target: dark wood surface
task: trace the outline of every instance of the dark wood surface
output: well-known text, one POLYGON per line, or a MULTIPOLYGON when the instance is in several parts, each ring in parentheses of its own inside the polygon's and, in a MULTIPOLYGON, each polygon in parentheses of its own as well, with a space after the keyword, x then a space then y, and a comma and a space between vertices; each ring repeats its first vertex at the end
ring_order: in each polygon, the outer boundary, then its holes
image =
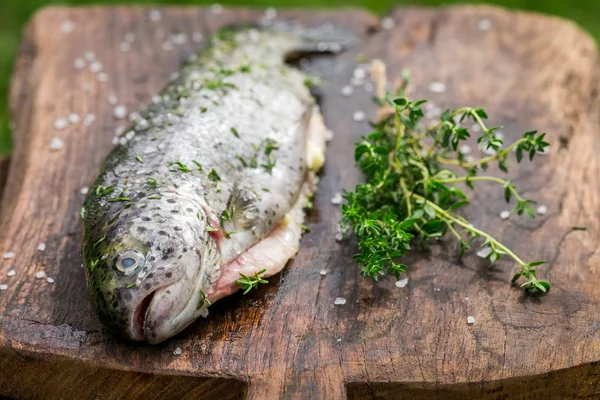
POLYGON ((192 41, 165 52, 156 30, 212 33, 220 26, 259 18, 261 11, 226 10, 220 15, 196 8, 164 8, 161 22, 148 21, 148 8, 47 8, 36 15, 27 28, 17 60, 11 95, 11 114, 16 125, 12 163, 1 205, 0 252, 14 251, 14 259, 0 260, 0 282, 10 285, 0 296, 0 395, 16 398, 206 398, 497 399, 600 398, 600 290, 598 284, 599 194, 598 64, 594 41, 573 24, 556 19, 486 7, 462 7, 435 10, 399 9, 390 14, 396 25, 393 30, 376 30, 377 18, 363 12, 286 12, 279 16, 309 23, 335 22, 366 34, 362 44, 339 56, 312 60, 310 68, 324 77, 322 107, 327 125, 337 134, 329 146, 327 162, 299 254, 272 283, 245 297, 237 294, 212 306, 210 316, 163 344, 156 346, 126 344, 109 335, 97 320, 87 296, 79 252, 81 225, 78 214, 83 198, 79 189, 91 182, 110 147, 117 124, 107 98, 112 93, 131 110, 148 101, 194 49, 192 41), (410 268, 408 288, 398 290, 390 278, 376 283, 363 280, 352 258, 353 242, 337 243, 334 238, 340 211, 329 202, 334 193, 361 180, 352 162, 353 141, 369 131, 368 125, 354 122, 351 114, 360 109, 374 117, 371 94, 360 88, 349 98, 342 97, 339 90, 350 81, 358 54, 384 59, 392 76, 409 67, 415 80, 417 97, 427 97, 440 106, 487 106, 491 124, 503 124, 506 137, 512 140, 529 127, 548 131, 552 152, 511 172, 522 192, 548 206, 549 212, 533 221, 515 217, 503 222, 498 215, 504 208, 501 189, 484 185, 464 213, 478 226, 490 231, 527 259, 547 259, 551 263, 539 271, 554 284, 549 296, 530 299, 508 283, 515 266, 506 260, 492 268, 471 253, 460 264, 454 257, 450 240, 407 258, 410 268), (107 83, 97 83, 92 72, 76 70, 72 62, 89 50, 94 51, 110 78, 107 83), (71 112, 97 115, 89 128, 79 124, 56 132, 54 119, 71 112), (127 32, 135 32, 136 40, 127 54, 117 50, 127 32), (49 152, 49 143, 55 135, 66 141, 63 151, 49 152), (429 82, 446 82, 445 93, 429 93, 429 82), (62 21, 75 21, 75 30, 68 35, 61 32, 62 21), (41 269, 56 280, 52 285, 34 277, 41 269), (336 296, 348 299, 344 306, 334 306, 336 296), (492 24, 488 31, 478 27, 485 18, 492 24), (91 94, 80 90, 86 81, 92 84, 91 94), (587 225, 588 231, 571 231, 574 225, 587 225), (45 252, 36 251, 39 241, 48 244, 45 252), (475 324, 467 325, 468 315, 475 316, 475 324), (8 270, 16 269, 16 277, 6 277, 8 270), (172 354, 180 346, 182 355, 172 354))

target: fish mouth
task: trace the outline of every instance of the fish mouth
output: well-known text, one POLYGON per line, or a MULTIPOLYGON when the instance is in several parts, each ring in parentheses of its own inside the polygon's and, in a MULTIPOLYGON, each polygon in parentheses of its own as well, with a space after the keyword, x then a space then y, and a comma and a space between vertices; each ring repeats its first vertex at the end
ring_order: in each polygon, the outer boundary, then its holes
POLYGON ((135 309, 133 320, 133 326, 134 340, 140 341, 144 340, 144 329, 150 305, 155 294, 158 289, 156 289, 142 299, 135 309))

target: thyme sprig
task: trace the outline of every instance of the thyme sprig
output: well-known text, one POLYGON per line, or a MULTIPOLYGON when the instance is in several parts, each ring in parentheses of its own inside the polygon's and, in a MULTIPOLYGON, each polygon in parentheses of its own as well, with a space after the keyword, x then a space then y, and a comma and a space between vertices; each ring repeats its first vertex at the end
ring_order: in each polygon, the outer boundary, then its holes
POLYGON ((240 273, 241 278, 236 281, 237 285, 241 287, 244 290, 243 295, 247 294, 250 290, 258 288, 259 283, 266 284, 269 282, 260 276, 265 273, 267 269, 264 269, 257 272, 252 276, 248 276, 240 273))
MULTIPOLYGON (((503 255, 512 258, 520 267, 511 280, 514 284, 521 278, 527 280, 520 286, 530 293, 546 293, 550 288, 550 283, 537 279, 535 268, 545 262, 526 262, 489 234, 475 227, 455 211, 468 203, 467 196, 456 184, 463 183, 473 190, 478 182, 487 181, 499 184, 504 190, 504 197, 507 202, 515 200, 514 212, 535 218, 536 213, 530 205, 535 202, 522 198, 512 181, 478 174, 492 163, 496 163, 501 171, 508 172, 508 156, 513 152, 518 163, 526 153, 531 160, 548 146, 543 135, 533 131, 525 132, 521 138, 506 147, 496 133, 501 127, 488 127, 485 122, 487 115, 484 109, 467 107, 445 111, 437 122, 425 128, 422 122, 424 115, 421 107, 427 100, 411 101, 406 97, 407 77, 393 94, 378 89, 376 101, 381 107, 379 121, 374 124, 374 132, 355 144, 355 162, 366 177, 366 183, 357 185, 355 189, 344 194, 347 203, 342 205, 341 229, 346 232, 353 231, 357 239, 359 251, 354 258, 359 262, 363 276, 375 278, 390 273, 398 277, 408 268, 398 260, 410 247, 415 237, 422 245, 441 238, 449 232, 456 238, 459 257, 472 246, 476 239, 483 239, 481 247, 486 249, 487 259, 493 263, 503 255), (459 151, 459 147, 471 136, 471 132, 460 124, 469 120, 480 127, 481 132, 477 140, 480 149, 491 155, 477 160, 470 160, 459 151)), ((377 88, 385 88, 378 79, 374 73, 377 88)))

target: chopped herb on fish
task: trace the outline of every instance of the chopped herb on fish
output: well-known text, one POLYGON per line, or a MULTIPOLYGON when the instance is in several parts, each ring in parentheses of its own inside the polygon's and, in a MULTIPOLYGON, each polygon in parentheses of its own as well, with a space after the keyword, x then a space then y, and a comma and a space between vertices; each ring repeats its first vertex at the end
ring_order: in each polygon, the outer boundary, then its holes
POLYGON ((148 178, 147 183, 148 186, 152 188, 154 188, 158 187, 158 182, 153 178, 148 178))
POLYGON ((131 200, 130 198, 126 197, 118 197, 114 198, 110 198, 109 197, 108 202, 126 202, 131 200))
POLYGON ((238 274, 242 277, 236 281, 239 286, 244 290, 243 295, 247 294, 251 289, 256 289, 260 283, 265 284, 269 282, 260 276, 266 272, 266 268, 257 272, 252 276, 247 276, 242 273, 238 274))
POLYGON ((147 198, 149 199, 161 199, 161 196, 159 195, 152 195, 147 198))
POLYGON ((138 155, 137 154, 136 159, 137 161, 141 163, 143 162, 143 160, 142 156, 138 155))
POLYGON ((200 309, 205 303, 207 306, 211 306, 212 304, 208 299, 205 293, 201 288, 200 291, 200 299, 197 309, 200 309))
POLYGON ((202 165, 197 161, 196 160, 192 160, 193 163, 197 166, 199 171, 202 172, 204 172, 202 165))
POLYGON ((105 235, 104 237, 101 238, 96 241, 93 245, 94 249, 96 247, 106 239, 105 235))
POLYGON ((215 182, 221 181, 221 178, 217 172, 213 169, 212 169, 209 174, 208 177, 210 181, 215 182))
POLYGON ((208 109, 207 107, 203 106, 201 108, 200 106, 200 111, 201 113, 205 113, 208 109))
POLYGON ((234 135, 234 136, 238 138, 240 137, 239 133, 236 128, 232 127, 231 126, 231 131, 234 135))
POLYGON ((96 267, 99 262, 99 260, 97 259, 90 262, 89 267, 91 271, 93 271, 95 267, 96 267))
POLYGON ((137 283, 132 283, 126 286, 127 289, 132 289, 137 287, 137 283))
POLYGON ((104 196, 109 194, 113 192, 114 191, 114 187, 112 186, 105 187, 98 185, 100 186, 97 186, 95 193, 98 196, 104 196))
POLYGON ((186 165, 180 161, 169 162, 169 166, 174 166, 176 167, 176 171, 180 171, 185 173, 192 172, 192 170, 186 165))

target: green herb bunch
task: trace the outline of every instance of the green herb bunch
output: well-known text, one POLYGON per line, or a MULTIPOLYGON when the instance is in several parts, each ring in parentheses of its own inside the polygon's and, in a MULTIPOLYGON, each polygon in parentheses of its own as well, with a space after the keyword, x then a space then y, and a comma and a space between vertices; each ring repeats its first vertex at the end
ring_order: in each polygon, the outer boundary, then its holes
POLYGON ((493 162, 503 171, 508 172, 508 158, 514 152, 516 161, 520 162, 526 154, 530 160, 548 146, 543 135, 533 131, 525 132, 521 138, 506 147, 496 133, 500 127, 487 127, 484 120, 488 118, 484 109, 467 107, 444 111, 439 120, 426 129, 422 121, 424 114, 421 108, 426 100, 412 101, 406 98, 407 76, 393 95, 380 90, 376 102, 382 107, 380 120, 374 124, 374 132, 355 144, 355 162, 366 178, 366 183, 357 185, 354 190, 343 194, 348 203, 342 205, 342 232, 354 231, 360 252, 354 257, 361 266, 363 276, 377 280, 379 276, 391 273, 397 277, 408 268, 398 260, 409 249, 414 241, 424 244, 442 238, 449 232, 456 238, 459 257, 479 239, 483 239, 482 247, 487 247, 489 252, 486 258, 493 263, 502 256, 511 257, 520 267, 511 280, 514 284, 521 278, 527 280, 520 285, 530 293, 546 293, 550 287, 548 282, 537 279, 535 267, 545 262, 524 262, 508 248, 487 233, 479 230, 455 211, 468 203, 467 196, 456 184, 463 183, 472 190, 479 181, 491 181, 503 186, 505 201, 516 200, 514 212, 535 218, 532 201, 522 198, 510 180, 480 175, 493 162), (475 161, 467 161, 459 149, 462 143, 472 135, 463 125, 467 123, 480 125, 481 133, 477 140, 480 150, 492 149, 494 154, 475 161))

